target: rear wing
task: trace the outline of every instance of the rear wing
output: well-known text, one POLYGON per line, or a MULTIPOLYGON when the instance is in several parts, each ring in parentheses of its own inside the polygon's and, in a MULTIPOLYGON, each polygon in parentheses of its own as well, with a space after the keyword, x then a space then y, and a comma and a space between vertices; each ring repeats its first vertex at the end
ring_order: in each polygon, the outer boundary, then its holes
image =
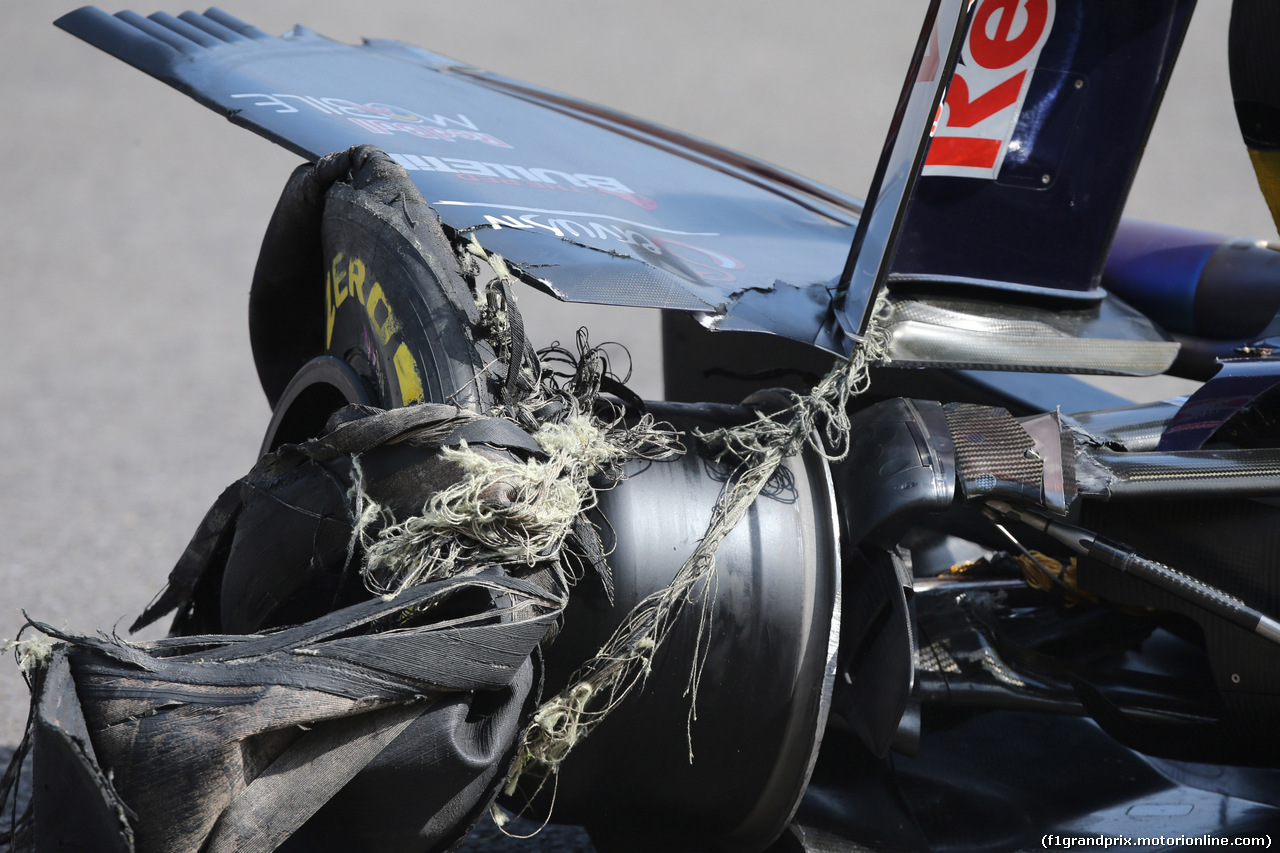
POLYGON ((865 334, 877 294, 884 290, 890 303, 882 320, 891 329, 891 355, 901 362, 1033 369, 1147 373, 1167 368, 1177 351, 1145 318, 1108 296, 1100 284, 1107 255, 1142 153, 1194 6, 1194 0, 1151 2, 1076 0, 933 0, 838 291, 837 322, 853 339, 865 334))

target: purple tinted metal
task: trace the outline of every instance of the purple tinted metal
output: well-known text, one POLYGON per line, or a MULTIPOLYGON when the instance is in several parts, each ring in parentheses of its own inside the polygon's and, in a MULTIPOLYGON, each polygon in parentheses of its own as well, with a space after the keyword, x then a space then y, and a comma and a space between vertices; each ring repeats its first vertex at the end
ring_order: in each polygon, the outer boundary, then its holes
POLYGON ((1161 451, 1197 450, 1229 419, 1263 394, 1280 384, 1280 360, 1269 359, 1224 360, 1221 371, 1192 395, 1171 420, 1161 437, 1156 448, 1161 451))
POLYGON ((1159 323, 1167 331, 1212 341, 1229 341, 1235 346, 1260 337, 1280 309, 1280 252, 1263 242, 1196 230, 1123 219, 1105 266, 1103 282, 1107 289, 1159 323))
POLYGON ((1195 330, 1194 307, 1197 286, 1208 259, 1226 238, 1212 233, 1126 219, 1120 223, 1105 267, 1103 281, 1106 288, 1146 314, 1168 331, 1193 334, 1195 330))

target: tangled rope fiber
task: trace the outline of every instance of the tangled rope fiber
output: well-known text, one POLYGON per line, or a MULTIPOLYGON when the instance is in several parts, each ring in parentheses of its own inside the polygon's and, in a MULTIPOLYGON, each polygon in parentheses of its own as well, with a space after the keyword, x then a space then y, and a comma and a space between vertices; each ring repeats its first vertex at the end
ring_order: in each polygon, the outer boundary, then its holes
POLYGON ((597 504, 595 478, 617 481, 622 463, 632 459, 655 459, 670 455, 680 447, 675 435, 658 427, 650 416, 630 428, 619 423, 602 423, 580 412, 557 422, 545 423, 531 435, 545 453, 545 458, 518 459, 467 446, 441 449, 441 457, 461 471, 456 484, 430 495, 420 514, 398 522, 355 485, 352 496, 358 519, 355 531, 365 555, 362 570, 370 590, 389 598, 421 583, 454 576, 472 567, 515 562, 530 566, 556 558, 579 518, 597 504), (374 536, 367 532, 378 520, 387 521, 374 536))
MULTIPOLYGON (((717 552, 725 537, 735 528, 785 459, 809 445, 830 462, 845 458, 849 448, 848 401, 869 389, 869 366, 886 361, 887 339, 875 321, 864 341, 856 344, 849 359, 838 363, 808 394, 795 396, 789 406, 771 415, 757 410, 755 422, 697 434, 718 462, 730 465, 732 473, 714 508, 703 537, 668 586, 649 595, 632 610, 596 655, 581 666, 566 688, 540 706, 526 730, 522 749, 508 777, 506 793, 513 794, 523 774, 530 771, 544 778, 555 774, 566 757, 650 672, 654 656, 687 604, 696 602, 701 608, 692 670, 688 682, 690 761, 693 757, 691 729, 696 716, 696 698, 707 649, 717 552)), ((873 316, 881 318, 885 307, 881 303, 873 316)))
MULTIPOLYGON (((506 416, 525 426, 545 453, 545 459, 512 459, 465 446, 442 451, 462 472, 456 485, 432 495, 417 516, 397 522, 353 485, 352 499, 358 518, 352 543, 364 552, 363 574, 370 589, 390 599, 416 584, 463 573, 486 562, 553 563, 566 591, 575 579, 565 575, 559 553, 585 513, 597 505, 597 491, 617 483, 627 460, 661 458, 683 451, 675 434, 645 415, 632 425, 600 396, 603 383, 618 387, 602 349, 588 345, 585 330, 579 330, 576 354, 557 346, 538 354, 526 374, 539 377, 520 397, 506 399, 506 416), (380 521, 376 536, 367 532, 380 521)), ((581 666, 566 688, 540 705, 523 735, 522 746, 508 776, 506 790, 511 794, 526 771, 544 779, 555 774, 572 749, 649 675, 653 659, 688 603, 701 608, 688 687, 690 755, 693 759, 691 731, 709 634, 718 548, 738 524, 785 459, 810 446, 828 462, 843 459, 849 448, 848 401, 869 389, 869 366, 886 361, 887 340, 879 322, 887 307, 877 304, 868 334, 808 394, 796 394, 780 412, 757 411, 753 422, 696 434, 715 461, 731 471, 701 539, 670 583, 638 603, 594 656, 581 666)), ((493 349, 519 360, 521 343, 503 308, 510 296, 508 268, 501 258, 486 251, 473 237, 459 252, 470 263, 469 278, 476 282, 474 259, 485 260, 497 275, 485 288, 476 287, 477 304, 488 308, 493 349)))

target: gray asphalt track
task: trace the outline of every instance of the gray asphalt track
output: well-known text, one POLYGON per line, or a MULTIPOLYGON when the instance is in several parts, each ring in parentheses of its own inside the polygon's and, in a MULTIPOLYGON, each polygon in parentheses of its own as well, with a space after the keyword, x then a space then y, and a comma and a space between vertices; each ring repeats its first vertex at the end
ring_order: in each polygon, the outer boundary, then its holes
MULTIPOLYGON (((14 636, 24 608, 40 619, 79 630, 110 629, 131 619, 155 592, 212 498, 252 463, 269 413, 251 363, 245 320, 247 290, 262 230, 296 158, 50 25, 71 3, 0 0, 0 89, 9 119, 0 138, 5 166, 0 199, 0 263, 5 301, 0 388, 0 637, 14 636)), ((752 154, 861 196, 867 188, 926 2, 922 0, 796 0, 792 2, 677 0, 619 3, 404 0, 362 3, 225 1, 222 8, 276 34, 299 22, 340 41, 375 35, 405 40, 509 75, 619 108, 752 154)), ((1261 238, 1276 237, 1235 127, 1225 72, 1226 2, 1205 2, 1199 10, 1130 201, 1130 215, 1261 238)), ((657 397, 656 316, 634 310, 565 308, 543 297, 525 300, 535 342, 546 342, 588 322, 596 340, 620 339, 637 357, 640 394, 657 397)), ((13 666, 0 663, 0 745, 17 743, 26 711, 25 690, 13 666)))

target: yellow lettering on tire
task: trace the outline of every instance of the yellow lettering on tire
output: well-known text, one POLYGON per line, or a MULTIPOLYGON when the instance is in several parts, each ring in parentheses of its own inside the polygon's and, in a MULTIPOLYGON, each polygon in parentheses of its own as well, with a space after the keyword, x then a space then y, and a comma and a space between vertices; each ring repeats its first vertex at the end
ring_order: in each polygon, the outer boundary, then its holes
POLYGON ((393 359, 399 385, 402 405, 424 401, 425 397, 422 383, 415 359, 405 343, 401 343, 396 352, 393 359))
POLYGON ((401 329, 380 283, 373 281, 363 260, 357 257, 348 258, 341 252, 332 257, 325 281, 326 331, 326 350, 331 349, 337 314, 341 305, 350 296, 361 304, 368 319, 369 329, 378 345, 379 353, 369 353, 379 374, 384 372, 376 362, 384 362, 387 350, 397 343, 391 362, 394 367, 402 405, 425 401, 425 394, 420 372, 415 358, 403 341, 394 341, 401 329), (366 296, 365 283, 371 284, 366 296))
POLYGON ((372 327, 382 344, 386 345, 394 333, 398 330, 398 326, 383 293, 380 283, 375 283, 370 291, 366 305, 366 310, 372 327), (384 315, 380 323, 377 314, 377 307, 381 303, 384 315))
POLYGON ((363 290, 363 286, 365 279, 365 266, 362 260, 358 258, 352 258, 348 266, 348 292, 353 293, 362 305, 365 304, 365 296, 363 290))
POLYGON ((327 271, 325 279, 326 330, 325 346, 327 350, 331 347, 333 332, 336 316, 336 307, 334 303, 332 289, 332 274, 327 271))
POLYGON ((347 271, 340 268, 340 264, 344 258, 344 253, 338 253, 333 259, 331 266, 332 285, 334 298, 334 308, 339 307, 349 294, 349 290, 346 285, 347 271))

